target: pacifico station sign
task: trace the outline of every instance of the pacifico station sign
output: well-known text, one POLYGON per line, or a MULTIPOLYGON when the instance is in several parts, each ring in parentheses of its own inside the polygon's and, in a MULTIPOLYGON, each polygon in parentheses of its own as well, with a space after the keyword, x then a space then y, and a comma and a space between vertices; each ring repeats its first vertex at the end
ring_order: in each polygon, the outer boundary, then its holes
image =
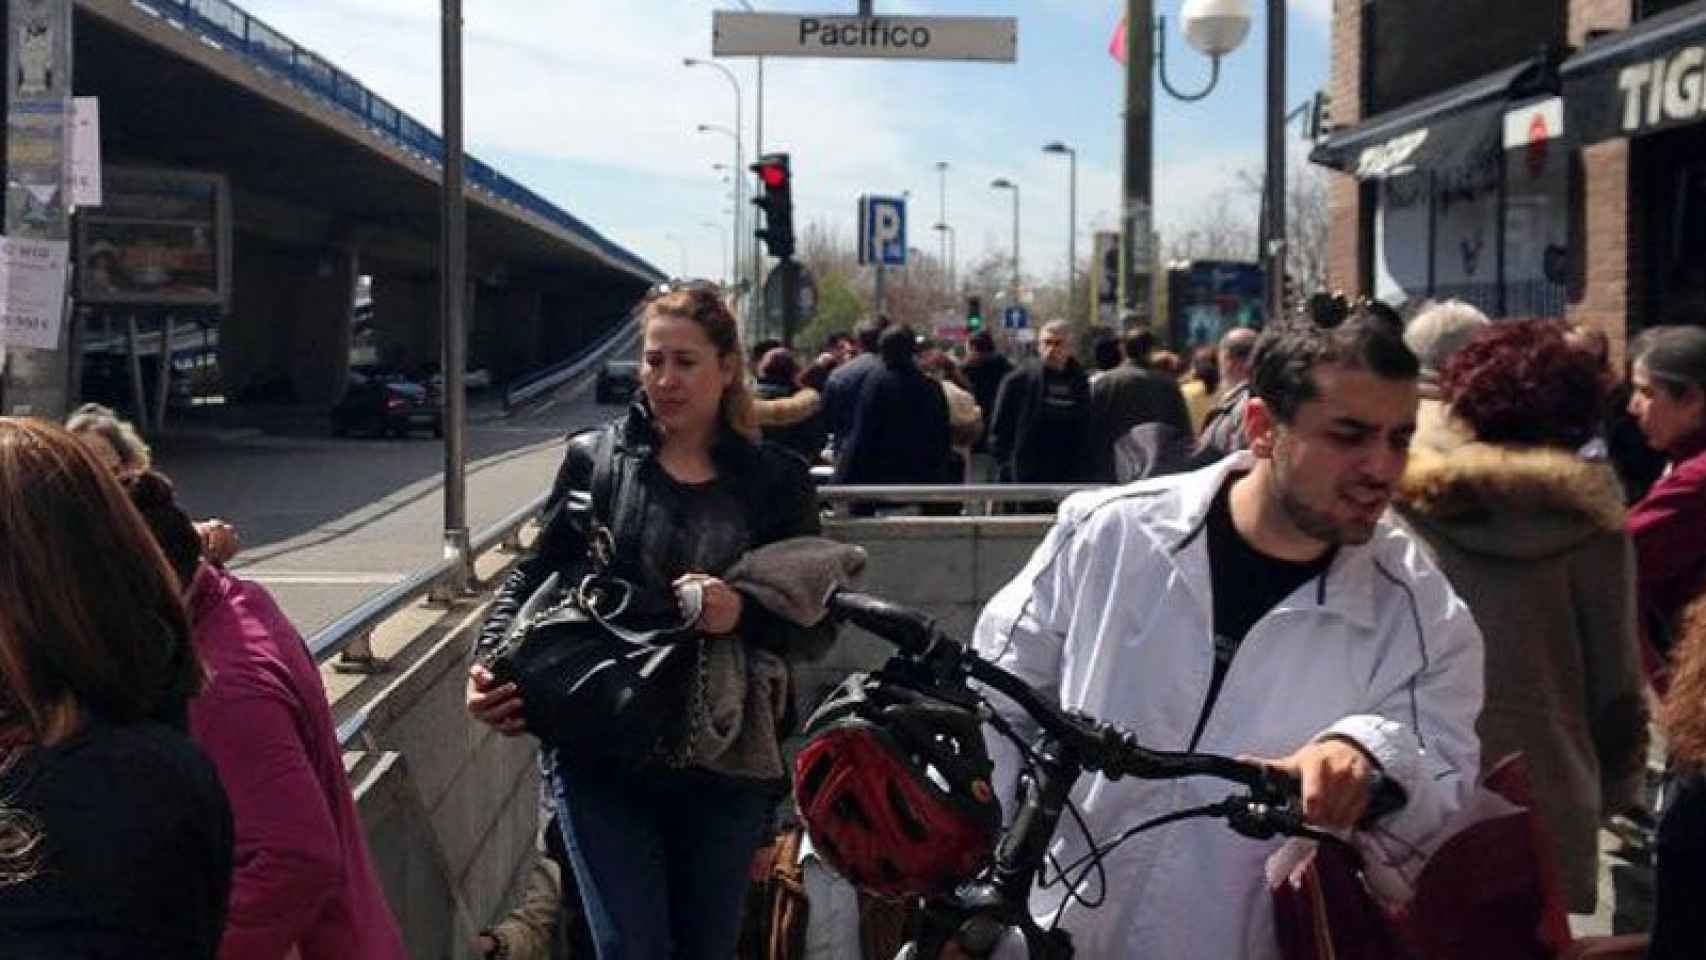
POLYGON ((740 56, 938 60, 1014 62, 1017 56, 1017 19, 1010 17, 908 17, 764 13, 716 11, 713 17, 713 56, 740 56))

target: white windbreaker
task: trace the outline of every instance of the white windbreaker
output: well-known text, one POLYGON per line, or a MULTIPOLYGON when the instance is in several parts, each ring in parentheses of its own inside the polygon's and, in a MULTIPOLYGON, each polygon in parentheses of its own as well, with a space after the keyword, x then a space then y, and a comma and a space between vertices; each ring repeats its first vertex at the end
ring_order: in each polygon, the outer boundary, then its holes
MULTIPOLYGON (((1342 734, 1360 744, 1407 790, 1408 804, 1357 840, 1365 852, 1411 875, 1440 838, 1435 836, 1472 789, 1479 763, 1475 724, 1484 693, 1481 637, 1467 609, 1413 538, 1384 519, 1369 544, 1341 548, 1326 574, 1306 583, 1262 617, 1249 631, 1232 662, 1197 749, 1221 754, 1280 758, 1323 734, 1342 734)), ((1205 700, 1213 663, 1211 575, 1203 522, 1227 474, 1255 466, 1247 452, 1195 473, 1075 495, 1062 505, 1057 523, 1020 574, 988 603, 975 629, 976 649, 1072 709, 1121 725, 1152 749, 1185 750, 1205 700)), ((1106 857, 1106 901, 1097 910, 1069 903, 1062 919, 1081 957, 1229 960, 1279 957, 1263 863, 1281 842, 1246 840, 1220 820, 1198 819, 1139 834, 1106 857)), ((1072 795, 1099 844, 1157 815, 1223 799, 1237 786, 1208 778, 1167 782, 1109 781, 1099 775, 1082 779, 1072 795)), ((1070 816, 1064 816, 1052 849, 1059 863, 1072 863, 1089 848, 1070 816)), ((1018 752, 990 734, 1003 799, 1017 774, 1018 752)), ((1046 925, 1063 900, 1063 884, 1033 892, 1032 911, 1046 925)), ((998 709, 1023 732, 1034 729, 1011 703, 992 693, 998 709)), ((1080 889, 1092 900, 1104 892, 1092 880, 1080 889)))

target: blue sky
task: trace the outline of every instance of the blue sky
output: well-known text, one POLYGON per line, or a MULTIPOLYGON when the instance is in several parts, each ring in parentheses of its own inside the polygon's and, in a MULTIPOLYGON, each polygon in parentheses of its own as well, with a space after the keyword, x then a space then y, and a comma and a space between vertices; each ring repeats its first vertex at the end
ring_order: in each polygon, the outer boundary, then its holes
MULTIPOLYGON (((987 187, 996 176, 1021 183, 1021 255, 1027 277, 1063 275, 1068 227, 1068 172, 1065 158, 1042 154, 1040 145, 1059 138, 1079 150, 1079 252, 1085 254, 1091 229, 1115 229, 1119 203, 1122 77, 1105 48, 1125 4, 1114 0, 875 0, 878 14, 1005 15, 1019 18, 1019 60, 1009 65, 771 59, 766 64, 765 148, 790 151, 795 174, 796 226, 825 221, 852 242, 857 194, 912 192, 913 245, 935 251, 935 236, 919 229, 936 221, 941 203, 936 161, 948 161, 947 216, 956 229, 961 267, 1011 244, 1011 197, 987 187)), ((711 165, 733 160, 728 137, 695 132, 699 123, 734 125, 731 85, 713 69, 682 67, 682 57, 709 57, 712 9, 737 7, 726 0, 487 0, 465 3, 466 131, 470 150, 671 273, 719 276, 730 221, 727 189, 711 165)), ((429 0, 241 0, 248 11, 339 65, 431 127, 438 127, 438 4, 429 0)), ((1155 190, 1160 228, 1187 221, 1217 193, 1234 187, 1237 171, 1261 168, 1265 32, 1260 2, 1250 38, 1225 61, 1221 84, 1209 99, 1190 105, 1158 95, 1155 190)), ((1330 0, 1290 0, 1289 104, 1299 104, 1326 82, 1330 0)), ((1192 88, 1207 76, 1207 62, 1182 42, 1175 19, 1182 0, 1157 0, 1157 11, 1169 17, 1169 74, 1176 86, 1192 88)), ((779 12, 854 12, 855 0, 753 0, 754 8, 779 12)), ((749 60, 725 60, 745 89, 745 149, 751 153, 755 70, 749 60)))

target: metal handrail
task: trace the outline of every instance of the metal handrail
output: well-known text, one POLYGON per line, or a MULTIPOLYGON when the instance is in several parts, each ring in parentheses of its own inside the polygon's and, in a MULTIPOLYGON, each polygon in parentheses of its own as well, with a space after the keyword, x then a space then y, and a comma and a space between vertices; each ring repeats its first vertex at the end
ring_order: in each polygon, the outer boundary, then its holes
POLYGON ((613 354, 632 345, 638 334, 637 319, 630 317, 615 333, 551 368, 531 375, 529 379, 506 387, 503 400, 506 409, 528 402, 581 375, 613 354))
MULTIPOLYGON (((227 0, 129 0, 135 6, 197 34, 212 47, 230 53, 259 72, 310 95, 360 124, 363 128, 435 168, 443 169, 444 143, 440 137, 322 57, 306 49, 227 0)), ((609 240, 580 220, 482 161, 466 158, 466 185, 482 197, 535 215, 589 245, 614 266, 624 268, 651 283, 663 279, 665 274, 638 256, 609 240)))
POLYGON ((1087 484, 947 484, 943 485, 829 485, 818 488, 819 501, 834 503, 861 501, 913 503, 922 502, 951 502, 970 503, 986 501, 1060 501, 1077 492, 1101 489, 1101 485, 1087 484))

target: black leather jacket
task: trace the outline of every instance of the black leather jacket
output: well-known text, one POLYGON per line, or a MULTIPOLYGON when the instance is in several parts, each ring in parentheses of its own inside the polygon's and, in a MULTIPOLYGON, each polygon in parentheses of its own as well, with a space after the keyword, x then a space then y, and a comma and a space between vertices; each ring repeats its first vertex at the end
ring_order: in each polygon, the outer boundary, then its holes
MULTIPOLYGON (((634 403, 624 419, 570 436, 545 512, 553 517, 536 542, 534 555, 520 563, 505 580, 491 606, 473 652, 477 656, 502 640, 520 606, 553 571, 573 583, 589 565, 589 546, 566 512, 552 510, 572 491, 590 491, 601 433, 615 430, 612 457, 639 459, 628 484, 613 483, 608 523, 618 548, 614 571, 643 585, 660 586, 671 582, 672 572, 662 569, 665 559, 625 545, 643 543, 639 531, 647 516, 646 501, 679 496, 680 487, 655 461, 658 436, 643 401, 634 403)), ((696 552, 725 556, 731 562, 748 549, 795 536, 818 535, 821 529, 818 499, 806 464, 791 452, 770 444, 755 444, 726 430, 711 453, 720 478, 725 479, 744 508, 744 517, 714 527, 717 536, 731 538, 730 543, 700 544, 696 552)), ((803 628, 779 618, 748 598, 734 633, 744 640, 780 652, 807 657, 822 651, 833 637, 833 627, 803 628)), ((721 569, 697 571, 718 576, 721 569)))

